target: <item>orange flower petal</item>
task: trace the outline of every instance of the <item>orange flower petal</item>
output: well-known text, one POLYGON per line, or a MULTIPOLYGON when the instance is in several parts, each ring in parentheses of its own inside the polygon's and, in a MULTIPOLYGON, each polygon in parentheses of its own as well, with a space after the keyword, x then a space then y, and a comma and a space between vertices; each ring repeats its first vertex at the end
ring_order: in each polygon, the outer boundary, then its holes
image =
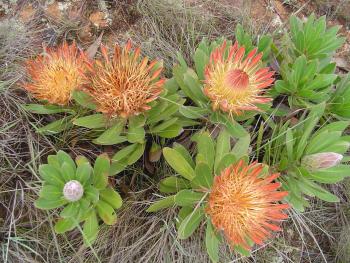
POLYGON ((131 50, 132 44, 129 40, 123 49, 116 45, 114 49, 114 54, 110 60, 106 47, 101 45, 101 51, 103 55, 103 60, 96 60, 92 67, 88 66, 88 75, 90 81, 89 85, 84 87, 85 91, 90 94, 97 104, 96 110, 112 117, 120 116, 126 118, 130 116, 137 115, 149 109, 148 103, 158 98, 163 89, 164 79, 157 80, 162 71, 161 67, 154 72, 150 71, 152 70, 157 61, 153 61, 147 67, 148 58, 138 59, 140 55, 141 51, 138 47, 133 53, 131 50))
POLYGON ((79 52, 75 44, 69 45, 65 42, 56 49, 48 49, 44 55, 41 55, 32 60, 27 61, 26 66, 29 82, 22 84, 24 88, 31 92, 34 97, 40 100, 45 100, 52 104, 67 105, 71 98, 73 90, 80 88, 85 82, 83 74, 85 69, 82 59, 85 55, 83 52, 79 52))
POLYGON ((270 231, 279 231, 280 227, 270 222, 274 221, 278 221, 288 218, 286 214, 282 213, 283 209, 287 209, 289 204, 279 204, 274 202, 280 201, 286 194, 286 192, 278 192, 276 189, 280 187, 280 183, 270 183, 279 176, 274 174, 265 178, 261 178, 263 165, 258 163, 253 163, 249 165, 245 164, 241 159, 239 162, 230 166, 222 171, 220 175, 215 176, 213 185, 209 195, 209 199, 206 211, 216 229, 222 231, 232 246, 239 245, 250 250, 246 240, 252 239, 256 244, 261 244, 272 235, 270 231))
POLYGON ((265 103, 269 101, 259 99, 263 92, 262 89, 267 87, 273 83, 273 78, 274 72, 269 70, 269 68, 259 68, 259 63, 262 57, 262 53, 257 54, 257 49, 252 49, 244 59, 245 51, 245 47, 239 47, 237 42, 232 46, 227 47, 229 51, 227 58, 225 57, 226 41, 211 53, 209 62, 205 69, 205 78, 204 93, 212 102, 212 108, 215 110, 219 108, 223 111, 227 112, 231 115, 240 115, 243 111, 250 110, 259 110, 255 105, 261 102, 265 103))

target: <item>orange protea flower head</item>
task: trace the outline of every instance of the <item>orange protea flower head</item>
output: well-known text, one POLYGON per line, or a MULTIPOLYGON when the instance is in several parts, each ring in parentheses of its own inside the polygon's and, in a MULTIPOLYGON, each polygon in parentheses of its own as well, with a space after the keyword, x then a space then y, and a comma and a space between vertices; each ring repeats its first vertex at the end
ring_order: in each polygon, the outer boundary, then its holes
POLYGON ((220 175, 215 177, 214 182, 209 197, 209 201, 206 210, 211 219, 212 224, 219 230, 223 231, 224 235, 230 242, 232 246, 239 245, 246 249, 250 249, 248 240, 251 240, 258 244, 262 244, 271 234, 268 230, 279 231, 280 227, 269 221, 278 221, 288 217, 281 210, 289 207, 288 204, 276 204, 275 202, 279 201, 289 193, 276 191, 280 186, 279 182, 272 183, 280 174, 273 174, 264 179, 260 177, 263 168, 263 164, 253 163, 248 165, 241 161, 236 164, 234 164, 223 170, 220 175))
POLYGON ((273 76, 274 72, 270 71, 269 68, 260 68, 260 62, 262 57, 262 53, 257 54, 257 49, 252 50, 244 59, 245 51, 245 47, 239 47, 237 42, 232 46, 228 46, 228 55, 226 52, 226 41, 221 46, 217 48, 211 53, 209 63, 206 67, 205 72, 205 78, 204 93, 212 102, 213 110, 221 109, 222 111, 229 112, 230 115, 234 114, 239 115, 246 110, 259 110, 256 104, 265 103, 272 99, 262 96, 262 89, 267 87, 272 84, 274 80, 273 76))
POLYGON ((125 47, 121 49, 118 45, 115 45, 114 56, 109 58, 107 50, 105 46, 101 45, 101 49, 103 60, 98 60, 93 64, 87 61, 87 67, 90 74, 90 84, 84 90, 95 99, 97 106, 97 111, 104 113, 112 117, 120 116, 125 118, 131 116, 136 115, 151 108, 146 104, 156 99, 163 90, 164 79, 159 79, 162 68, 157 68, 157 60, 148 63, 147 56, 140 60, 140 48, 136 48, 133 53, 131 50, 131 43, 129 40, 125 47))
POLYGON ((56 49, 47 49, 43 55, 39 55, 37 58, 27 61, 26 65, 27 71, 30 81, 23 84, 23 87, 31 93, 36 98, 40 100, 45 100, 52 104, 67 105, 71 99, 72 91, 80 87, 83 83, 83 78, 81 74, 84 68, 81 55, 83 54, 77 49, 75 42, 71 45, 69 45, 65 42, 56 49))

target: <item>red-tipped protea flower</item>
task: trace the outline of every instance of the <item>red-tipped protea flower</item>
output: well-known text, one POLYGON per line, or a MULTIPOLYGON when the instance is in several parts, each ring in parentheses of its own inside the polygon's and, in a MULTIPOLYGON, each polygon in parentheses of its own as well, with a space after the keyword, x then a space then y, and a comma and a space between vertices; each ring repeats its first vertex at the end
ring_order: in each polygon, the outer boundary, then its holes
POLYGON ((274 82, 273 73, 268 67, 262 69, 260 63, 262 57, 262 53, 257 54, 257 49, 252 50, 245 58, 245 47, 239 47, 237 42, 232 46, 226 47, 226 41, 221 46, 214 50, 211 54, 209 63, 206 67, 205 72, 205 78, 204 93, 212 102, 213 110, 221 109, 222 111, 227 112, 231 115, 239 115, 246 110, 260 110, 255 104, 264 104, 272 99, 262 96, 263 90, 274 82))
POLYGON ((98 111, 112 117, 120 116, 125 118, 130 116, 137 115, 151 108, 148 103, 156 99, 163 90, 164 79, 159 79, 162 68, 158 67, 156 59, 149 64, 147 56, 140 60, 140 48, 136 48, 132 53, 131 48, 131 43, 129 40, 125 47, 121 49, 118 45, 115 46, 114 55, 111 59, 109 56, 106 47, 101 44, 102 60, 96 60, 94 64, 88 61, 86 64, 88 69, 90 82, 85 91, 91 95, 96 102, 98 111))
POLYGON ((56 49, 49 49, 45 51, 45 53, 32 60, 28 60, 26 64, 27 71, 30 81, 23 84, 23 87, 28 91, 36 98, 40 100, 45 100, 52 104, 63 105, 67 105, 71 99, 73 90, 80 88, 84 81, 82 75, 84 67, 82 59, 82 52, 79 51, 74 42, 71 46, 65 42, 56 49))
POLYGON ((223 170, 221 174, 215 177, 212 189, 209 196, 209 201, 206 210, 211 219, 212 223, 218 231, 222 231, 232 246, 239 245, 246 249, 250 250, 249 239, 258 244, 262 244, 267 238, 271 236, 270 230, 275 231, 279 231, 280 227, 270 222, 273 221, 279 221, 288 217, 281 210, 288 208, 288 204, 280 204, 276 203, 288 194, 287 192, 275 191, 280 187, 280 183, 274 181, 280 174, 273 174, 265 178, 261 178, 263 164, 253 163, 248 165, 241 161, 236 164, 234 164, 223 170))

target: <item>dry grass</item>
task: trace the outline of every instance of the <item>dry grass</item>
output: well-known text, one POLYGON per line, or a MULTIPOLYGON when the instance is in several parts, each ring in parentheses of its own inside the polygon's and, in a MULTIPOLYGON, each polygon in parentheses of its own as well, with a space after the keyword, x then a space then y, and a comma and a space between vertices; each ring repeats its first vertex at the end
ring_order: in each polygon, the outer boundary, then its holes
MULTIPOLYGON (((39 183, 37 169, 40 162, 44 161, 48 153, 61 148, 73 151, 71 139, 79 140, 85 134, 59 137, 45 137, 35 133, 35 127, 46 121, 25 111, 20 106, 29 100, 17 86, 17 81, 23 77, 22 62, 37 49, 40 35, 36 26, 25 26, 12 19, 0 25, 0 77, 4 81, 0 82, 0 243, 0 262, 72 262, 180 262, 209 262, 203 243, 202 228, 189 240, 177 241, 174 217, 176 211, 170 209, 154 214, 149 214, 144 211, 151 201, 157 199, 155 185, 159 178, 171 170, 167 167, 157 167, 157 174, 150 176, 145 174, 139 169, 132 167, 124 174, 115 179, 130 188, 124 195, 126 197, 125 205, 119 214, 119 222, 113 227, 103 227, 97 241, 91 249, 83 247, 79 230, 75 230, 63 235, 56 235, 53 230, 53 223, 57 215, 57 211, 48 213, 34 209, 33 203, 37 195, 39 183), (135 182, 130 186, 130 175, 136 178, 135 182)), ((227 1, 213 4, 211 1, 139 0, 134 7, 141 15, 140 19, 123 34, 125 39, 130 37, 141 45, 145 53, 151 57, 162 58, 169 71, 176 58, 176 51, 183 53, 188 62, 196 44, 204 37, 211 39, 223 35, 232 39, 234 32, 234 25, 240 21, 247 26, 253 24, 243 16, 247 10, 238 10, 227 1)), ((342 202, 336 205, 314 202, 311 209, 303 214, 291 212, 289 221, 285 222, 283 232, 275 239, 252 253, 252 257, 246 258, 231 254, 228 247, 221 247, 222 262, 335 262, 346 263, 349 257, 349 220, 350 212, 348 206, 350 189, 349 184, 336 186, 333 190, 342 198, 342 202)), ((85 154, 93 158, 103 149, 92 145, 78 144, 73 148, 76 154, 85 154)), ((266 25, 259 28, 247 28, 251 32, 256 33, 266 30, 266 25)), ((59 34, 64 36, 64 28, 59 34)))

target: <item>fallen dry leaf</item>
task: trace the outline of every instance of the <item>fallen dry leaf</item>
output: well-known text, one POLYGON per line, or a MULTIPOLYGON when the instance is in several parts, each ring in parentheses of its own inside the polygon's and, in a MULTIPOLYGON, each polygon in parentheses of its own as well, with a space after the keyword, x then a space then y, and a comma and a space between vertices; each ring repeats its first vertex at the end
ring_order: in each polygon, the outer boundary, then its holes
POLYGON ((99 37, 95 40, 93 44, 92 43, 86 51, 86 55, 87 53, 88 58, 93 59, 96 54, 98 49, 101 44, 103 35, 103 32, 102 32, 99 37))
POLYGON ((100 11, 96 11, 89 16, 89 20, 93 23, 94 26, 100 29, 102 28, 106 28, 108 26, 108 22, 106 18, 107 17, 106 14, 100 11))

